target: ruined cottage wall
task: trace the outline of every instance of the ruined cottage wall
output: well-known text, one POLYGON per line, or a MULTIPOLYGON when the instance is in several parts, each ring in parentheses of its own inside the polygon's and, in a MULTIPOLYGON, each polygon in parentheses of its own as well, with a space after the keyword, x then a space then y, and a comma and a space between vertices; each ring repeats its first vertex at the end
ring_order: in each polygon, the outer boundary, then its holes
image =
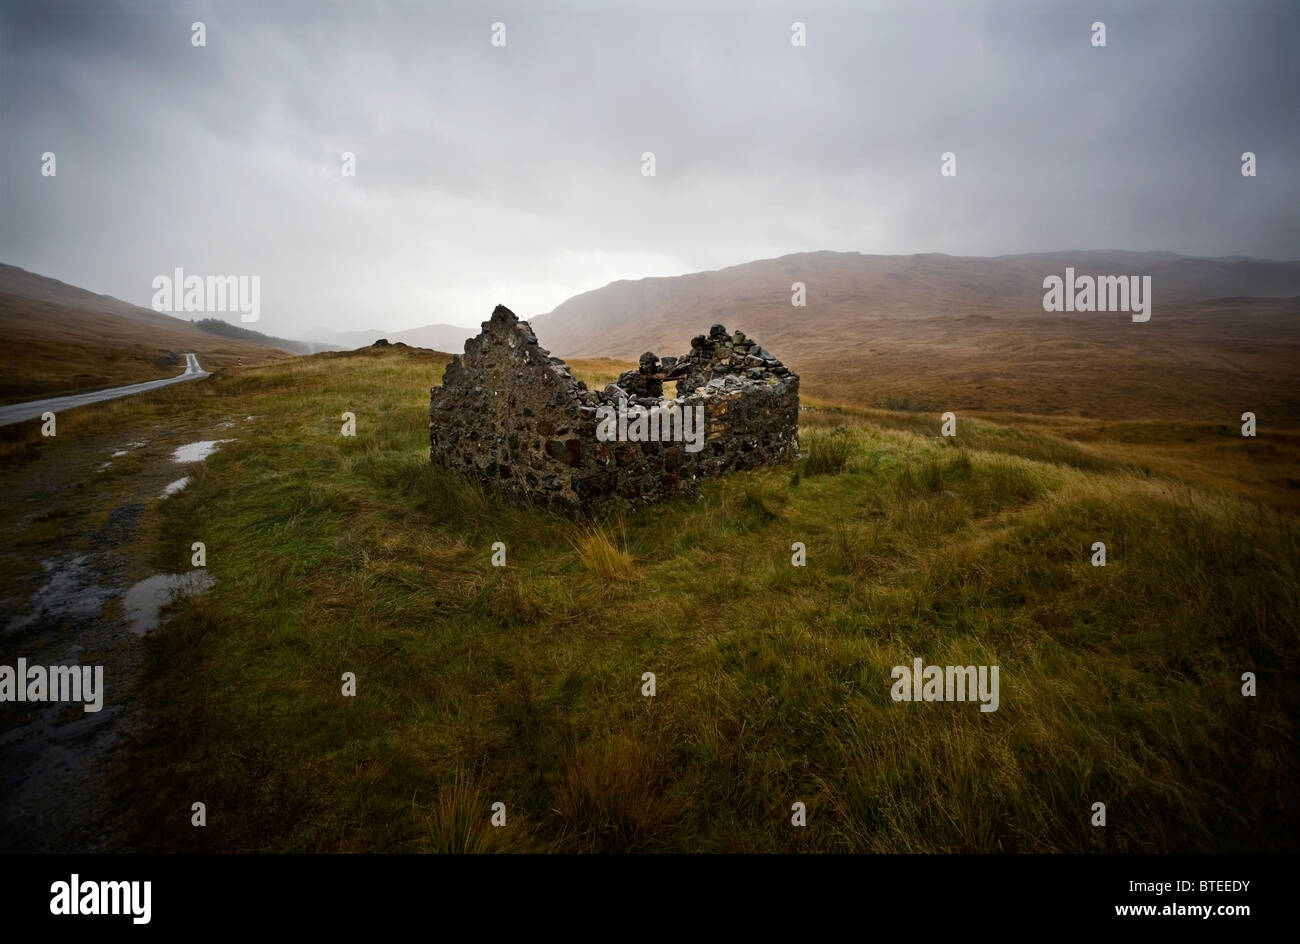
POLYGON ((431 390, 430 429, 431 459, 515 497, 563 509, 606 510, 615 506, 635 507, 671 497, 697 494, 698 480, 787 458, 797 449, 798 378, 770 355, 738 334, 728 337, 719 325, 684 358, 642 357, 640 370, 628 372, 601 391, 591 391, 541 345, 529 327, 500 305, 482 330, 448 366, 441 385, 431 390), (617 407, 622 399, 629 408, 675 404, 682 409, 704 407, 706 441, 699 452, 688 451, 686 442, 600 442, 597 436, 598 408, 617 407), (669 379, 680 379, 677 399, 665 400, 663 386, 669 379))
POLYGON ((691 352, 679 362, 678 393, 688 388, 707 394, 710 399, 707 447, 695 457, 692 472, 704 478, 782 461, 797 455, 798 393, 799 378, 763 348, 738 331, 729 335, 722 325, 714 325, 709 335, 693 339, 691 352))
POLYGON ((599 510, 620 500, 635 505, 690 492, 694 481, 681 475, 686 450, 683 443, 599 442, 597 436, 597 409, 605 400, 573 377, 565 364, 540 345, 529 327, 500 305, 480 335, 466 343, 465 353, 450 361, 441 385, 431 390, 430 427, 431 459, 511 495, 554 507, 599 510))
POLYGON ((504 308, 498 307, 480 335, 466 342, 465 353, 452 359, 446 369, 442 384, 431 391, 430 428, 431 456, 434 460, 517 497, 532 497, 539 493, 559 501, 573 500, 571 471, 575 458, 580 461, 582 435, 575 429, 584 388, 558 359, 552 359, 529 329, 504 308))

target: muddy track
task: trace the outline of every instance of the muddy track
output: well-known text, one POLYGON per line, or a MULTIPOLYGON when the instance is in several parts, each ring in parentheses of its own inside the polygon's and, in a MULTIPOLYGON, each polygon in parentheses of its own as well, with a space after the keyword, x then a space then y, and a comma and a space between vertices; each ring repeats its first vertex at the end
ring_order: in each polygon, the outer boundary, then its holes
POLYGON ((175 583, 148 566, 148 517, 166 490, 198 465, 175 461, 175 449, 198 440, 230 439, 232 423, 213 429, 154 426, 112 436, 94 435, 40 447, 35 458, 0 467, 0 665, 14 666, 24 657, 28 666, 103 665, 103 706, 89 713, 82 702, 0 702, 0 852, 123 852, 135 850, 127 819, 113 804, 120 765, 117 750, 140 724, 140 685, 145 665, 146 634, 153 629, 175 583))

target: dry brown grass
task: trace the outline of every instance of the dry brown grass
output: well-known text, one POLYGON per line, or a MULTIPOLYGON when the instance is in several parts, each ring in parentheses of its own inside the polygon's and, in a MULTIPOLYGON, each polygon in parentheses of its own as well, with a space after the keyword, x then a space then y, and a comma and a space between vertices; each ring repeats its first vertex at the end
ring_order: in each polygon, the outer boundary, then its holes
POLYGON ((90 311, 74 305, 0 294, 0 402, 10 402, 135 383, 179 375, 185 368, 184 353, 196 353, 204 370, 253 365, 291 358, 293 354, 245 341, 219 337, 199 330, 185 321, 164 317, 142 309, 138 319, 113 312, 90 311))
POLYGON ((617 525, 607 526, 599 523, 578 526, 568 538, 573 547, 583 568, 595 576, 610 581, 625 580, 635 576, 637 572, 635 559, 628 551, 625 531, 617 525))

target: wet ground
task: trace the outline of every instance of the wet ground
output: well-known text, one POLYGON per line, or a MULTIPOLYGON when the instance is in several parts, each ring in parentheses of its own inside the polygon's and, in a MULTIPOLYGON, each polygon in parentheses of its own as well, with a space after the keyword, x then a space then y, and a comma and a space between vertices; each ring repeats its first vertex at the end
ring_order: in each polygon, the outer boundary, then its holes
POLYGON ((0 469, 0 665, 15 667, 20 656, 32 665, 104 666, 104 705, 99 712, 86 712, 83 702, 0 702, 0 852, 85 852, 132 851, 124 819, 112 805, 115 751, 140 717, 138 689, 144 665, 146 635, 165 630, 165 606, 179 594, 201 593, 214 584, 207 570, 157 574, 147 566, 141 544, 147 509, 174 492, 223 441, 212 434, 235 432, 229 422, 212 429, 151 428, 116 437, 89 436, 42 451, 34 461, 10 464, 0 469))

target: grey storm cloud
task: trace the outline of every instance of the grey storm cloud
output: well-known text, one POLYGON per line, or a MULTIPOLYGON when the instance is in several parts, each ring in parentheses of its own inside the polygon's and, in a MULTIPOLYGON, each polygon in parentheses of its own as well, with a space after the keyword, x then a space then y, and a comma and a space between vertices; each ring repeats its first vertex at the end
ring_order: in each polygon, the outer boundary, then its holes
POLYGON ((372 327, 394 330, 434 322, 476 325, 499 299, 529 316, 612 280, 692 271, 816 249, 985 255, 1081 247, 1291 258, 1300 244, 1298 121, 1300 10, 1294 3, 644 3, 306 4, 10 3, 0 8, 0 104, 6 135, 0 150, 0 260, 148 306, 153 276, 182 267, 189 273, 261 275, 263 331, 284 335, 372 327), (1258 177, 1240 176, 1241 152, 1258 154, 1258 177), (942 152, 957 154, 957 177, 939 175, 942 152), (41 154, 57 154, 57 178, 40 176, 41 154), (1107 47, 1090 44, 1092 22, 1106 23, 1107 47), (791 46, 793 22, 806 23, 807 47, 791 46), (207 46, 191 45, 191 22, 205 23, 207 46), (492 23, 506 24, 506 47, 491 46, 492 23), (641 175, 641 154, 655 153, 656 177, 641 175), (341 175, 343 153, 356 154, 356 177, 341 175))

